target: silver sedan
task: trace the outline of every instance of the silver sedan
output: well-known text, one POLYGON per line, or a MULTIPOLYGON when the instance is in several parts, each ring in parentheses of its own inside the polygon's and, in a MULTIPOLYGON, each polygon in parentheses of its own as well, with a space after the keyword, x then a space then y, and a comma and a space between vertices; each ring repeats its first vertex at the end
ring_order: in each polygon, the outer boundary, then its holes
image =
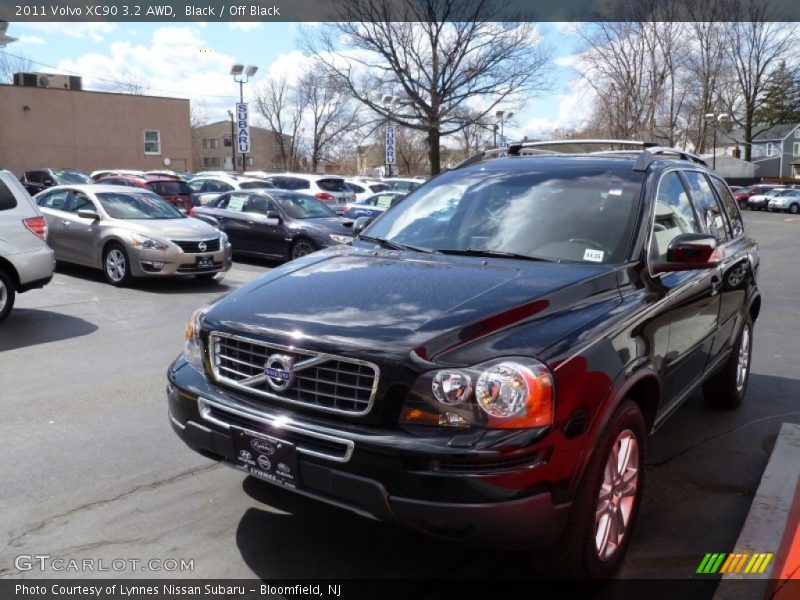
POLYGON ((208 223, 186 216, 156 194, 145 190, 106 185, 53 186, 34 197, 47 222, 49 231, 47 240, 58 260, 102 269, 107 281, 113 285, 127 284, 132 277, 157 277, 183 275, 193 275, 208 279, 231 267, 232 250, 226 234, 208 223))

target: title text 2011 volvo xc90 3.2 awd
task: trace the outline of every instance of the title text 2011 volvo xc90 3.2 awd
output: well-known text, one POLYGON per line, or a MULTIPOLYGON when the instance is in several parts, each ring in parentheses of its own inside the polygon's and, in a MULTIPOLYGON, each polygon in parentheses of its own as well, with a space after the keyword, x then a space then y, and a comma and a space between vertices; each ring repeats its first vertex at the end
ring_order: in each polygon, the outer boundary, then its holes
POLYGON ((366 515, 458 540, 531 549, 535 568, 560 576, 609 577, 624 557, 643 496, 647 437, 700 386, 709 404, 725 409, 739 406, 747 388, 754 323, 762 303, 756 285, 759 257, 757 244, 745 234, 739 210, 726 184, 693 155, 640 143, 613 144, 614 151, 597 151, 598 143, 585 143, 580 154, 558 153, 559 146, 514 146, 507 157, 481 154, 428 182, 366 227, 352 245, 329 248, 276 268, 194 315, 188 325, 185 350, 168 371, 169 414, 174 430, 192 449, 271 482, 366 515))

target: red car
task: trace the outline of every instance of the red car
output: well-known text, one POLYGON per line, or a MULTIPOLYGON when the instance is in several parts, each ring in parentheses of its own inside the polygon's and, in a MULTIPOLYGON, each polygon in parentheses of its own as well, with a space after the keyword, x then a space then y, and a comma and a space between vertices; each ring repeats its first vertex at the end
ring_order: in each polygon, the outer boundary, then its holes
POLYGON ((191 189, 187 183, 177 178, 162 176, 147 176, 143 178, 131 176, 114 175, 101 178, 95 183, 101 184, 120 185, 131 187, 136 187, 149 190, 157 194, 178 208, 184 209, 188 214, 192 208, 191 189))
POLYGON ((777 187, 780 187, 779 184, 755 184, 734 193, 734 197, 740 208, 744 208, 751 196, 763 194, 777 187))

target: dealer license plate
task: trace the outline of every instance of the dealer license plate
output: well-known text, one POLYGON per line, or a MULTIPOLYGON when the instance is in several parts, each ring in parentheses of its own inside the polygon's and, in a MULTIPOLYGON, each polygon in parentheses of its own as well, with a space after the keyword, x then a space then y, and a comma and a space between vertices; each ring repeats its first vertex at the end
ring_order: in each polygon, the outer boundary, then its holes
POLYGON ((235 466, 258 478, 295 488, 297 484, 297 466, 296 449, 294 444, 266 435, 258 435, 242 430, 234 430, 234 446, 236 453, 235 466))
POLYGON ((201 269, 214 268, 214 263, 212 256, 197 256, 196 259, 196 267, 201 269))

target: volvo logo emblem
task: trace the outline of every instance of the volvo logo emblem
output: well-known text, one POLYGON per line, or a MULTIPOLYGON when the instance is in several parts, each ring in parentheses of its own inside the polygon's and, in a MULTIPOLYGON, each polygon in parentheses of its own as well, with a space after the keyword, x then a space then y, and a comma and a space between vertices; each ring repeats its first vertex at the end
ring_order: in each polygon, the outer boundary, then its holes
POLYGON ((201 252, 205 252, 207 250, 207 246, 206 242, 202 241, 198 243, 198 248, 201 252))
POLYGON ((280 354, 274 354, 269 356, 266 362, 264 372, 265 372, 267 384, 274 390, 280 392, 284 391, 289 388, 293 380, 293 374, 292 370, 295 361, 294 357, 280 354))

